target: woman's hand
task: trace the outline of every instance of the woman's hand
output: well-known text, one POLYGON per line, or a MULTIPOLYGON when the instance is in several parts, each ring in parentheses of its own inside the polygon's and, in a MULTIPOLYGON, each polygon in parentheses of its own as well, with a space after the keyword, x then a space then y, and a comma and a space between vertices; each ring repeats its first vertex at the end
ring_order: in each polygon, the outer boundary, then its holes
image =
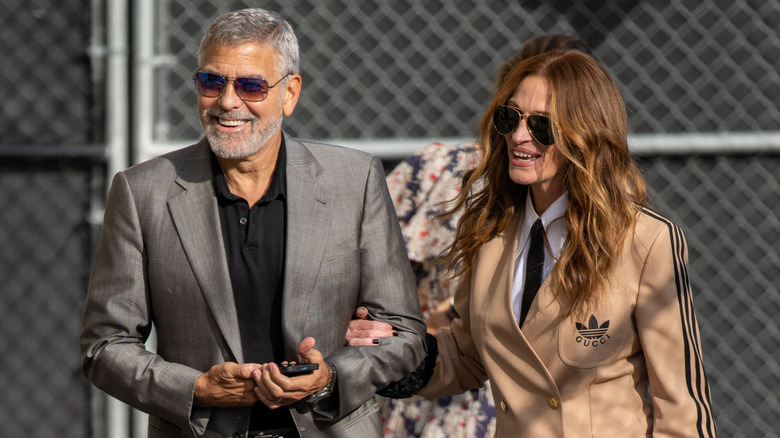
POLYGON ((359 307, 355 313, 357 319, 350 321, 345 338, 348 346, 365 346, 378 345, 380 338, 384 337, 397 336, 397 332, 394 331, 392 325, 383 322, 367 320, 368 314, 367 308, 363 307, 359 307))

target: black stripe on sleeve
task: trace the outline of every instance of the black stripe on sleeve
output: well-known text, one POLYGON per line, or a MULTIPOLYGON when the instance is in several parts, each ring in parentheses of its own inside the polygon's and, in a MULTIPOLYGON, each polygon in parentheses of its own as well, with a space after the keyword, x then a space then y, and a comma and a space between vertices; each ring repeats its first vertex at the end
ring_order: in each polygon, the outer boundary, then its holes
POLYGON ((686 243, 682 230, 669 220, 648 209, 642 209, 645 214, 665 224, 668 228, 670 235, 680 315, 683 327, 683 337, 685 348, 686 372, 686 378, 689 394, 696 404, 698 417, 697 428, 700 437, 716 437, 716 428, 714 423, 710 399, 710 391, 703 365, 699 339, 696 330, 697 322, 694 310, 688 268, 685 262, 686 243))

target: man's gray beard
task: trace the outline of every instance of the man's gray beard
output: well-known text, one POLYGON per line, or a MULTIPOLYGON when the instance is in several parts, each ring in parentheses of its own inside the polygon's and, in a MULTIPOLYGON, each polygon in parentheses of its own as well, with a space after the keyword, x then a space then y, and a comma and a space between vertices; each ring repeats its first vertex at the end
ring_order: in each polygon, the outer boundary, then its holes
POLYGON ((230 134, 221 132, 212 125, 205 126, 205 134, 209 142, 211 148, 215 155, 224 159, 242 159, 247 158, 259 152, 282 125, 283 116, 280 113, 278 117, 267 117, 265 124, 255 117, 249 122, 253 124, 252 133, 245 142, 238 144, 231 142, 236 138, 243 134, 230 134), (259 127, 259 132, 255 131, 259 127))

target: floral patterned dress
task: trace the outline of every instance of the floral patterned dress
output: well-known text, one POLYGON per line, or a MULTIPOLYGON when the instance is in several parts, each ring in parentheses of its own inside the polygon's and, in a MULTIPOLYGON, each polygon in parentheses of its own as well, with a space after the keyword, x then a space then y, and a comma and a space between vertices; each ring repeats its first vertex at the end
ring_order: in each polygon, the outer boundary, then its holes
MULTIPOLYGON (((459 191, 463 174, 477 165, 480 159, 480 153, 473 143, 448 146, 437 142, 426 146, 397 166, 387 177, 388 186, 399 219, 409 258, 413 263, 423 317, 426 321, 438 304, 449 299, 455 292, 456 282, 447 278, 445 269, 434 260, 452 243, 459 218, 457 214, 444 221, 435 216, 448 210, 459 191)), ((418 397, 407 399, 381 399, 385 426, 385 437, 402 438, 411 437, 493 437, 495 428, 495 408, 487 382, 483 388, 458 395, 429 400, 418 397)))

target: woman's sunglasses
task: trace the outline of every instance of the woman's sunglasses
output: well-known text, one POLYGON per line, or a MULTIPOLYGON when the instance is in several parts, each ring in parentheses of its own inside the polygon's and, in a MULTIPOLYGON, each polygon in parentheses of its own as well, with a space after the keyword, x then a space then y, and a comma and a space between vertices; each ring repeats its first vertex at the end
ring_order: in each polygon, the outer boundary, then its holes
POLYGON ((503 135, 508 135, 517 129, 523 118, 525 118, 528 131, 534 140, 545 146, 550 146, 554 143, 553 132, 553 123, 549 117, 545 115, 536 113, 523 114, 521 109, 515 107, 502 105, 496 108, 493 113, 493 123, 497 131, 503 135))
POLYGON ((278 81, 272 85, 268 85, 268 83, 265 79, 257 78, 237 78, 230 80, 218 74, 203 72, 198 72, 194 73, 193 78, 197 92, 203 96, 211 98, 220 96, 228 83, 232 83, 235 91, 239 98, 247 102, 257 102, 262 101, 267 97, 268 91, 290 75, 290 72, 284 76, 278 81))

